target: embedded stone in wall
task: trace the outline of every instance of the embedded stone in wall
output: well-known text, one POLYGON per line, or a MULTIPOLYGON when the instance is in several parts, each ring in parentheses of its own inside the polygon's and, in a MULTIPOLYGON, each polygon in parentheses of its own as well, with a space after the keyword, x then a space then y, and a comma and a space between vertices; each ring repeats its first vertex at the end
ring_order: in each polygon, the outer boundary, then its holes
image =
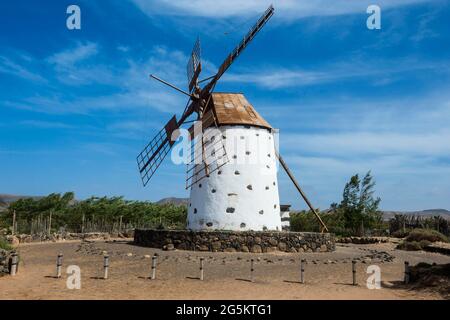
POLYGON ((335 238, 333 234, 325 233, 295 232, 265 231, 201 231, 179 230, 142 230, 136 229, 134 236, 134 243, 138 245, 163 249, 164 250, 171 250, 175 249, 182 250, 202 251, 225 252, 242 252, 263 253, 276 251, 289 252, 326 252, 335 250, 335 238))

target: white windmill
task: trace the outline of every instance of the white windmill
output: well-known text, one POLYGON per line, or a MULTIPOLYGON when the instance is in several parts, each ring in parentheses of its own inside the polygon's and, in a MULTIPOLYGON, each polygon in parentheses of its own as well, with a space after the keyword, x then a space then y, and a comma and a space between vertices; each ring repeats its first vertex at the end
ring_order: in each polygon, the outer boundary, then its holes
POLYGON ((189 96, 188 103, 179 121, 175 115, 137 157, 138 165, 142 180, 145 186, 169 152, 174 143, 171 135, 185 123, 191 115, 196 114, 200 124, 200 130, 195 130, 197 126, 191 126, 190 130, 194 143, 191 161, 188 165, 187 172, 186 187, 190 189, 187 228, 193 230, 215 230, 254 231, 281 230, 281 223, 276 161, 279 161, 310 208, 316 215, 324 232, 328 230, 304 194, 276 149, 276 132, 267 121, 263 119, 241 93, 213 93, 214 88, 220 78, 272 16, 275 8, 270 6, 233 51, 227 57, 215 75, 200 81, 198 79, 201 72, 200 44, 197 39, 187 67, 189 92, 184 91, 152 75, 153 78, 189 96), (202 89, 198 84, 209 81, 202 89))

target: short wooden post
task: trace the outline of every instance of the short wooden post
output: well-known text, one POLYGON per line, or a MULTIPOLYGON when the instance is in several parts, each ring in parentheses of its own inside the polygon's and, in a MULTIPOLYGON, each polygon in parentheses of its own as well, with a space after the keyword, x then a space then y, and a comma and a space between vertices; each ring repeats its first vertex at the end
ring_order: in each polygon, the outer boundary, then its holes
POLYGON ((157 255, 155 254, 152 258, 151 275, 151 279, 154 280, 156 279, 156 271, 157 259, 157 255))
POLYGON ((48 230, 48 234, 50 237, 51 232, 52 220, 52 212, 51 210, 49 215, 48 230))
POLYGON ((81 227, 81 233, 84 233, 85 227, 85 215, 83 212, 82 216, 81 227))
POLYGON ((250 281, 253 282, 254 282, 254 275, 253 277, 254 269, 254 259, 251 259, 251 268, 250 272, 251 270, 250 277, 250 281))
POLYGON ((104 278, 105 280, 108 279, 109 267, 109 255, 105 255, 104 258, 104 278))
POLYGON ((305 283, 304 276, 304 271, 305 271, 304 267, 305 261, 306 263, 305 259, 303 259, 301 260, 300 269, 300 283, 304 284, 305 283))
POLYGON ((59 253, 57 257, 56 270, 57 278, 61 278, 62 270, 63 254, 61 253, 59 253))
POLYGON ((200 259, 200 280, 203 281, 204 279, 204 259, 202 256, 200 259))
POLYGON ((13 210, 13 215, 12 230, 12 235, 15 235, 16 229, 16 212, 17 211, 13 210))
POLYGON ((407 284, 409 283, 410 279, 410 270, 409 263, 410 262, 406 261, 404 263, 404 283, 407 284))
POLYGON ((354 259, 352 262, 352 269, 353 283, 351 283, 355 286, 357 285, 356 276, 356 262, 354 259))
POLYGON ((13 252, 10 259, 10 269, 9 267, 10 274, 11 276, 15 276, 17 274, 18 266, 18 256, 16 252, 13 252))

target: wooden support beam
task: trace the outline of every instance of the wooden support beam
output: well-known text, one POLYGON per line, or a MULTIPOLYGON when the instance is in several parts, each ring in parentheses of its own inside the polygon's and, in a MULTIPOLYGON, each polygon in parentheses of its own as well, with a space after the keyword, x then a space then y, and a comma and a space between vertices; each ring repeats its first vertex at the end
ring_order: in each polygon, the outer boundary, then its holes
POLYGON ((321 228, 321 232, 323 233, 324 231, 329 232, 328 228, 327 227, 319 215, 316 211, 316 210, 306 196, 306 195, 300 187, 297 181, 281 156, 277 151, 276 155, 280 163, 293 183, 296 188, 310 209, 315 215, 320 224, 321 228))

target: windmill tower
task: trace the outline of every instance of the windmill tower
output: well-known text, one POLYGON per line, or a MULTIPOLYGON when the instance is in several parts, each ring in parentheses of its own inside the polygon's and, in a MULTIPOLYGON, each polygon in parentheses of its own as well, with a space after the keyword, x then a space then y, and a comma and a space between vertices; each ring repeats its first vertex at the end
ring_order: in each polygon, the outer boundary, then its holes
MULTIPOLYGON (((316 213, 278 152, 275 144, 276 140, 275 130, 255 109, 242 93, 214 93, 214 88, 221 77, 273 15, 275 9, 270 6, 233 51, 227 57, 216 74, 203 80, 198 80, 202 69, 199 39, 195 44, 187 68, 189 92, 186 92, 153 75, 151 77, 190 97, 180 120, 173 116, 160 132, 150 142, 137 157, 138 167, 145 187, 171 149, 177 137, 177 129, 187 122, 191 115, 196 114, 198 122, 191 126, 189 130, 193 144, 190 162, 187 166, 186 188, 190 188, 187 228, 193 230, 215 230, 254 231, 281 230, 281 222, 277 175, 277 159, 286 171, 296 187, 312 211, 316 213), (201 88, 200 83, 208 82, 201 88)), ((323 230, 327 230, 320 217, 316 214, 323 230)))

